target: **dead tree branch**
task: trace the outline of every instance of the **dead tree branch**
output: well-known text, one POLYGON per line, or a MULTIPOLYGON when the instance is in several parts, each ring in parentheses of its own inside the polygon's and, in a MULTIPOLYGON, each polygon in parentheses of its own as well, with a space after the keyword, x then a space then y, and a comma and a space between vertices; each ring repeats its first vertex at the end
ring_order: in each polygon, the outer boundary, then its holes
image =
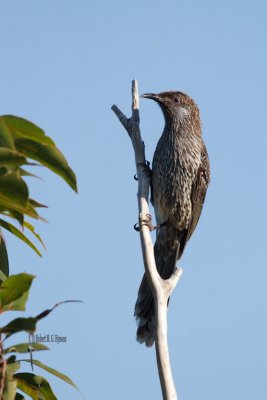
POLYGON ((156 323, 155 340, 158 369, 161 385, 163 397, 164 400, 176 400, 177 396, 172 374, 169 355, 167 337, 167 305, 169 297, 179 280, 182 273, 182 268, 176 269, 171 277, 167 280, 163 280, 158 273, 155 261, 153 244, 150 233, 149 226, 151 218, 148 204, 150 181, 150 177, 145 156, 145 146, 140 133, 139 104, 138 85, 136 79, 132 83, 132 116, 128 119, 115 104, 112 109, 128 133, 132 142, 135 155, 136 168, 138 179, 138 196, 139 219, 140 235, 145 271, 153 293, 155 306, 155 315, 156 323))

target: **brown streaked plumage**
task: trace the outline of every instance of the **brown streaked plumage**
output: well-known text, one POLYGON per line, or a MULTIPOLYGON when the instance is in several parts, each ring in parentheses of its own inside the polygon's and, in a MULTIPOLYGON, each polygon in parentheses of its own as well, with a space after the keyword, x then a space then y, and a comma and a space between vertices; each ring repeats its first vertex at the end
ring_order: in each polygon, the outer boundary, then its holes
MULTIPOLYGON (((192 98, 181 92, 171 91, 158 94, 146 94, 142 96, 156 101, 160 106, 163 112, 165 120, 165 125, 162 135, 159 140, 154 154, 152 166, 152 190, 151 201, 154 206, 157 224, 168 223, 157 231, 157 237, 154 248, 156 264, 161 277, 167 280, 172 274, 177 260, 181 258, 186 244, 194 231, 200 216, 210 178, 210 173, 208 155, 202 136, 199 110, 192 98)), ((153 345, 154 339, 154 328, 153 324, 154 312, 153 296, 145 275, 139 289, 137 301, 135 307, 135 315, 138 322, 137 339, 140 343, 144 342, 149 347, 153 345)))

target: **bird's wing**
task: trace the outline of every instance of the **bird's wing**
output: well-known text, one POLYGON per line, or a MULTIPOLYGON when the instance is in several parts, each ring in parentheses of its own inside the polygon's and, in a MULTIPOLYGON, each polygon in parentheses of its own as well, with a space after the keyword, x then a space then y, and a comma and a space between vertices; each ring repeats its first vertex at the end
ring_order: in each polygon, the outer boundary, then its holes
POLYGON ((188 228, 180 233, 180 246, 179 250, 178 259, 180 259, 183 253, 185 247, 188 241, 192 235, 195 229, 200 217, 204 202, 208 185, 210 178, 210 172, 208 155, 205 147, 204 146, 201 156, 201 162, 191 189, 191 205, 192 209, 191 214, 192 216, 188 228))
POLYGON ((201 155, 201 163, 199 169, 198 169, 196 178, 192 186, 191 196, 192 216, 189 226, 186 233, 185 244, 189 240, 193 233, 200 217, 206 194, 206 193, 210 178, 210 172, 208 156, 206 148, 204 148, 201 155))

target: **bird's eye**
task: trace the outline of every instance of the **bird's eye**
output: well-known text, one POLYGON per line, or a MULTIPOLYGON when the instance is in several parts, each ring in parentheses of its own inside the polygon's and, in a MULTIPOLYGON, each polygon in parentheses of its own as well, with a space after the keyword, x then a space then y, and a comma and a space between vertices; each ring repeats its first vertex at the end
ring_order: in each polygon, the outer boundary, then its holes
POLYGON ((174 98, 174 102, 177 103, 179 102, 179 99, 178 98, 174 98))

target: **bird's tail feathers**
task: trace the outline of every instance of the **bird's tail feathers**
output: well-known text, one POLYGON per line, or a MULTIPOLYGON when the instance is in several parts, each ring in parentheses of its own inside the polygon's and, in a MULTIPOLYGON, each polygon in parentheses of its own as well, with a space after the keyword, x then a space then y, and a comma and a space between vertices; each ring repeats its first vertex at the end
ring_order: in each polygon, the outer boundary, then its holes
MULTIPOLYGON (((153 345, 155 338, 155 328, 154 319, 155 321, 154 302, 153 295, 146 277, 144 274, 141 284, 139 288, 137 301, 135 307, 135 316, 138 324, 137 333, 137 341, 140 343, 145 343, 147 347, 151 347, 153 345)), ((172 274, 175 267, 176 261, 178 259, 179 249, 179 243, 178 236, 174 229, 166 226, 166 227, 160 229, 154 248, 155 259, 158 271, 163 279, 168 279, 172 274)))

